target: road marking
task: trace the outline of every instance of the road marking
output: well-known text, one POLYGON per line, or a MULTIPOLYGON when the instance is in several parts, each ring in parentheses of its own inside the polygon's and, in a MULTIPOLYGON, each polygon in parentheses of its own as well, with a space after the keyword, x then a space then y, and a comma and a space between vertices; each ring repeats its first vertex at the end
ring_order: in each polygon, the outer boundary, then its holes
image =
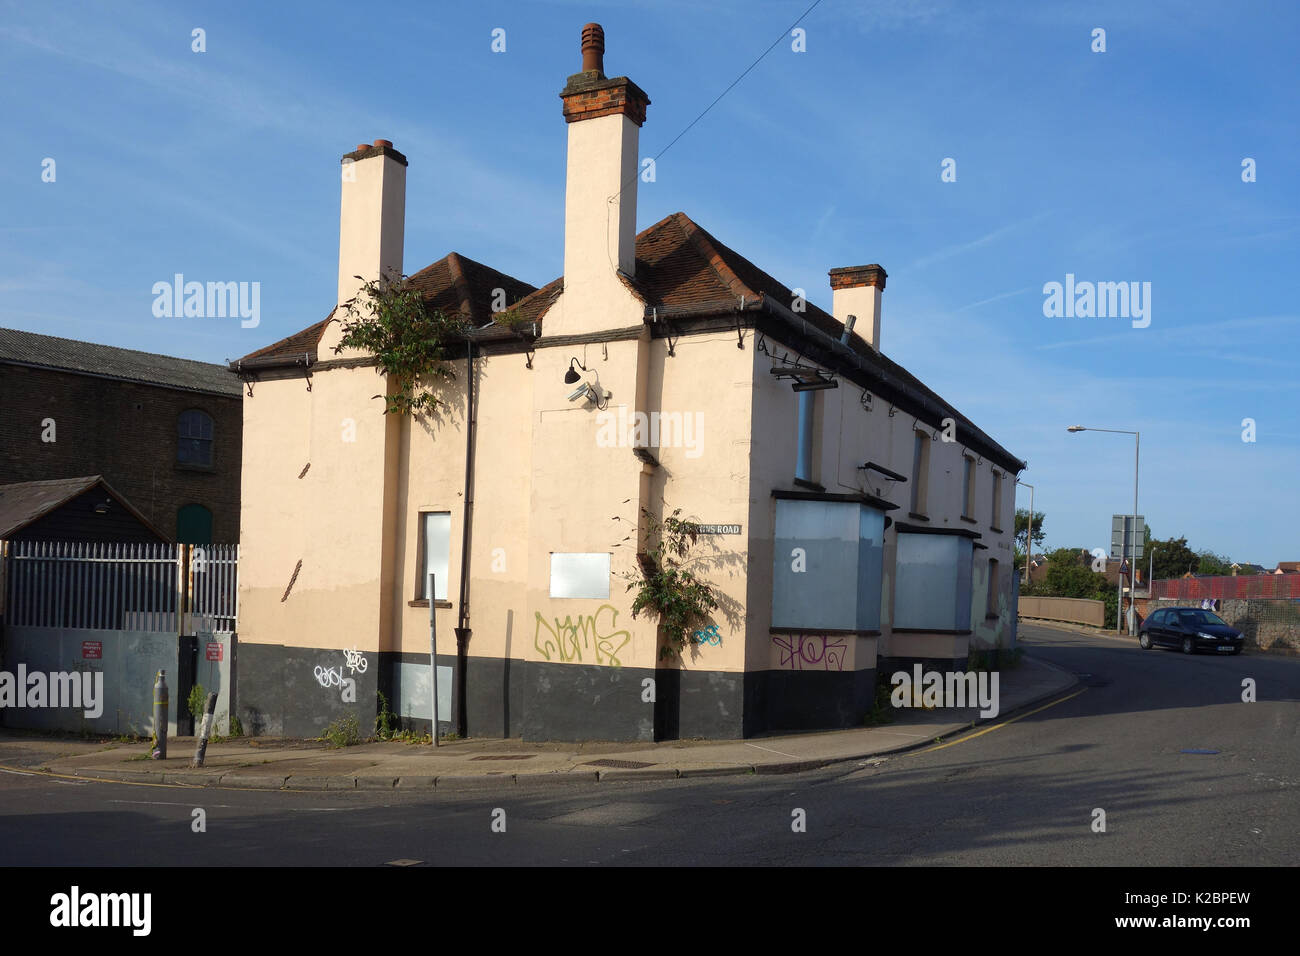
POLYGON ((768 752, 792 758, 793 759, 803 759, 796 755, 792 755, 779 751, 749 743, 745 745, 768 752))
POLYGON ((1020 715, 949 742, 909 752, 913 754, 922 754, 942 749, 971 740, 982 735, 993 731, 1039 712, 1067 701, 1089 690, 1086 687, 1067 696, 1051 702, 1020 715))
POLYGON ((0 772, 3 772, 17 775, 32 776, 38 776, 38 774, 31 772, 22 771, 0 768, 0 772))

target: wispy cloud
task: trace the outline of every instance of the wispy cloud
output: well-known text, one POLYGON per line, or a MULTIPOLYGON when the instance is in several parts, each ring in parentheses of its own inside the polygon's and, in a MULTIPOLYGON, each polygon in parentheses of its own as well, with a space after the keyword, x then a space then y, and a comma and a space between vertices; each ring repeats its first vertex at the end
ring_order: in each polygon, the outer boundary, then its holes
POLYGON ((956 257, 1007 238, 1047 218, 1050 213, 1044 212, 994 230, 973 240, 944 248, 914 261, 908 268, 913 271, 920 270, 937 262, 956 257))

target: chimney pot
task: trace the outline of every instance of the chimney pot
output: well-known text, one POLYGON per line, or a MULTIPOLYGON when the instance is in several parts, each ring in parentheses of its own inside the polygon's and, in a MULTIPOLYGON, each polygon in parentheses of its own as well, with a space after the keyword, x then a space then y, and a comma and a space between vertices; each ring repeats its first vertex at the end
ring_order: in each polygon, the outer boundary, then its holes
POLYGON ((383 147, 392 148, 393 146, 393 142, 385 139, 377 139, 373 142, 373 146, 377 148, 383 147))
POLYGON ((367 144, 357 144, 355 151, 358 152, 362 152, 367 150, 371 147, 367 144))
POLYGON ((603 54, 605 49, 604 30, 598 23, 588 23, 583 27, 581 45, 583 61, 582 72, 597 72, 603 76, 603 54))

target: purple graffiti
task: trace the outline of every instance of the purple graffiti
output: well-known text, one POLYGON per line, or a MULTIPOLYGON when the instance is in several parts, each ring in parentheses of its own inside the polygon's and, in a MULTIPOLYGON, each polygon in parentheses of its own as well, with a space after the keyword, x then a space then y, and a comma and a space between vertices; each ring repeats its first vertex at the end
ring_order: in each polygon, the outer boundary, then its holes
POLYGON ((797 670, 818 669, 839 671, 843 669, 847 648, 845 638, 822 635, 773 635, 772 641, 781 649, 780 666, 797 670))

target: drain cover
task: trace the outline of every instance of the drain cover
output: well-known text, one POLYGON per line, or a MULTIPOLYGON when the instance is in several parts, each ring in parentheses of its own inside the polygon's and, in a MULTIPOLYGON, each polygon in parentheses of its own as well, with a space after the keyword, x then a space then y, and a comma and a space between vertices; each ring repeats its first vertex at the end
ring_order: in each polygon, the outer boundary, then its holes
POLYGON ((478 761, 492 761, 515 760, 531 759, 536 754, 529 754, 527 755, 482 755, 471 758, 471 760, 478 761))
POLYGON ((639 769, 654 766, 654 763, 625 760, 609 759, 600 759, 584 763, 585 766, 594 766, 610 768, 627 769, 639 769))
POLYGON ((1192 748, 1190 749, 1184 749, 1179 752, 1186 754, 1205 755, 1212 755, 1220 753, 1220 751, 1211 749, 1192 748))

